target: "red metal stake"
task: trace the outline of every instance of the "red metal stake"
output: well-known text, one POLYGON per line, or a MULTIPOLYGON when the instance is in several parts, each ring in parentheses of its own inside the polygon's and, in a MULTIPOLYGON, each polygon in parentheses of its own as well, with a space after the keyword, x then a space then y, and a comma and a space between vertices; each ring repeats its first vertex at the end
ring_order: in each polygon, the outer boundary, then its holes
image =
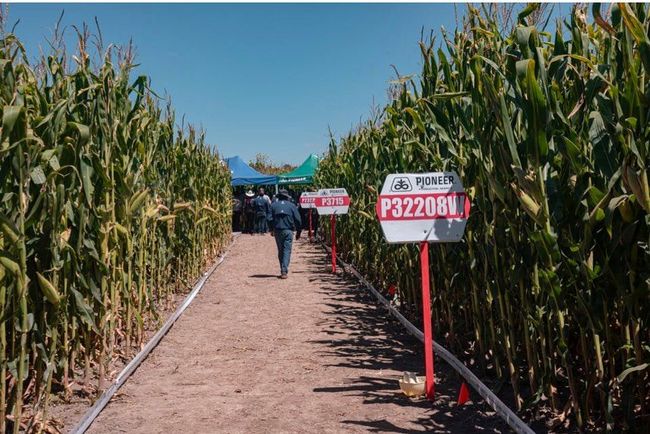
POLYGON ((469 401, 470 396, 469 389, 466 383, 463 381, 460 388, 459 395, 457 401, 457 405, 463 405, 468 401, 469 401))
POLYGON ((426 378, 425 387, 426 397, 433 402, 435 385, 434 380, 434 364, 432 342, 431 308, 430 295, 429 264, 429 255, 428 242, 425 241, 420 243, 421 280, 422 286, 422 298, 423 318, 424 340, 425 362, 425 372, 426 378))
POLYGON ((332 213, 331 218, 331 241, 332 249, 331 247, 332 263, 332 273, 336 273, 336 215, 332 213))
POLYGON ((309 209, 308 214, 309 212, 309 241, 312 242, 312 209, 309 209))

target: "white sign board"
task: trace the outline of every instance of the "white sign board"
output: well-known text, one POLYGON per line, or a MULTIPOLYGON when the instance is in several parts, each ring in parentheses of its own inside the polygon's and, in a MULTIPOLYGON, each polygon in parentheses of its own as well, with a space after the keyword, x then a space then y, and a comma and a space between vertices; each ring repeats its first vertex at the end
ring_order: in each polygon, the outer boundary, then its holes
POLYGON ((316 198, 319 194, 318 192, 303 192, 300 197, 299 200, 299 204, 301 208, 309 209, 310 208, 316 208, 315 204, 316 198))
POLYGON ((462 238, 470 210, 470 203, 458 175, 454 172, 436 172, 416 174, 391 174, 387 176, 376 204, 376 212, 386 239, 388 243, 428 242, 458 242, 462 238))
POLYGON ((334 214, 339 215, 348 213, 350 202, 349 196, 344 188, 334 188, 332 189, 323 189, 319 190, 315 202, 315 206, 320 215, 329 215, 334 214))

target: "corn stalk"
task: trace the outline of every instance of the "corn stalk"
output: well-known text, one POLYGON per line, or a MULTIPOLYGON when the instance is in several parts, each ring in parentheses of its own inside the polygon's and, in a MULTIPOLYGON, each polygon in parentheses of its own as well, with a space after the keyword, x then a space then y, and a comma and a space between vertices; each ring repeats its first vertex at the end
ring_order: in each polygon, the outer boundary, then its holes
POLYGON ((42 431, 45 427, 49 397, 53 390, 63 390, 68 397, 72 381, 85 383, 85 388, 99 390, 106 384, 110 364, 124 348, 130 352, 143 342, 145 328, 156 323, 174 291, 187 289, 212 257, 224 249, 230 235, 230 174, 217 153, 205 141, 203 135, 191 127, 176 127, 172 106, 160 107, 157 97, 150 91, 148 77, 131 78, 132 60, 112 49, 100 53, 99 67, 91 67, 86 34, 81 32, 74 65, 67 66, 68 59, 56 50, 41 60, 38 75, 30 65, 21 43, 10 33, 0 38, 0 217, 0 432, 42 431))
POLYGON ((378 191, 388 173, 456 170, 472 198, 472 211, 462 243, 435 246, 432 252, 432 313, 437 333, 457 353, 479 361, 478 366, 510 383, 517 408, 544 405, 570 416, 574 428, 618 431, 638 426, 648 412, 650 347, 650 207, 648 181, 650 131, 647 127, 650 61, 649 12, 647 5, 614 4, 608 21, 602 16, 599 4, 592 7, 593 22, 587 22, 585 11, 577 7, 559 22, 554 35, 527 23, 535 5, 524 8, 512 33, 504 34, 489 13, 468 6, 463 28, 443 35, 439 45, 433 40, 420 42, 423 68, 418 79, 402 79, 393 98, 381 114, 331 145, 318 170, 316 182, 321 187, 345 187, 354 201, 347 222, 340 227, 340 251, 379 285, 397 287, 400 307, 410 316, 418 313, 417 251, 411 246, 386 245, 373 211, 378 191))

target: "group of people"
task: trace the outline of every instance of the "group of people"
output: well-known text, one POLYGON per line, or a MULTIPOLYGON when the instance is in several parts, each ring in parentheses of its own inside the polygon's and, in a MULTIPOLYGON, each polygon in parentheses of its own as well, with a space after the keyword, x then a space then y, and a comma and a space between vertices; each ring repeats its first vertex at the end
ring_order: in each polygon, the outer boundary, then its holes
MULTIPOLYGON (((263 187, 260 187, 256 194, 250 189, 235 194, 233 200, 233 211, 232 228, 233 232, 241 232, 247 234, 265 234, 270 231, 269 222, 271 215, 271 205, 279 199, 280 192, 272 197, 268 195, 263 187)), ((298 238, 302 230, 307 230, 309 223, 309 214, 312 213, 312 227, 315 232, 318 222, 318 214, 312 209, 299 208, 298 208, 301 218, 301 226, 296 228, 298 238)), ((289 201, 298 207, 299 194, 289 190, 283 190, 286 194, 289 201)))
POLYGON ((268 227, 267 218, 262 218, 268 216, 268 209, 272 202, 271 198, 266 194, 264 188, 259 188, 257 195, 251 190, 244 192, 235 193, 233 200, 233 216, 232 223, 234 232, 240 232, 252 234, 262 234, 268 232, 268 227))
POLYGON ((288 275, 288 268, 290 260, 294 230, 296 233, 296 239, 300 238, 302 230, 307 229, 311 219, 311 227, 315 232, 318 222, 318 214, 312 209, 297 208, 298 199, 295 193, 291 194, 283 188, 272 198, 266 194, 264 188, 260 186, 256 196, 250 189, 242 194, 235 194, 233 202, 233 231, 259 235, 263 235, 270 231, 275 238, 278 251, 278 258, 280 265, 280 278, 286 279, 288 275))

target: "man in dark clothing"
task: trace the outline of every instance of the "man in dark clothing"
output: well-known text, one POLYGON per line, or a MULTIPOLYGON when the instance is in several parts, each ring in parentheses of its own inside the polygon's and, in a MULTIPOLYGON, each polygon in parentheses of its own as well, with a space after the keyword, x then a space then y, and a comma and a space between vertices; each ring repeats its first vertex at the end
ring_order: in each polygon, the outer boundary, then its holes
POLYGON ((253 203, 255 211, 255 233, 262 235, 266 233, 268 229, 267 224, 270 214, 270 205, 269 200, 265 197, 263 189, 260 189, 258 196, 254 199, 253 203))
POLYGON ((241 231, 242 227, 241 221, 242 223, 243 199, 243 195, 237 194, 233 198, 233 209, 232 224, 232 228, 233 232, 237 232, 241 231))
POLYGON ((281 278, 286 279, 290 260, 293 237, 293 231, 299 229, 301 225, 301 219, 297 208, 290 200, 289 193, 283 189, 278 192, 278 200, 271 205, 271 220, 270 220, 278 251, 278 258, 280 263, 281 273, 281 278))
POLYGON ((255 212, 253 203, 254 199, 254 194, 250 189, 245 193, 243 205, 244 217, 244 225, 243 232, 245 233, 254 234, 254 228, 255 212))

